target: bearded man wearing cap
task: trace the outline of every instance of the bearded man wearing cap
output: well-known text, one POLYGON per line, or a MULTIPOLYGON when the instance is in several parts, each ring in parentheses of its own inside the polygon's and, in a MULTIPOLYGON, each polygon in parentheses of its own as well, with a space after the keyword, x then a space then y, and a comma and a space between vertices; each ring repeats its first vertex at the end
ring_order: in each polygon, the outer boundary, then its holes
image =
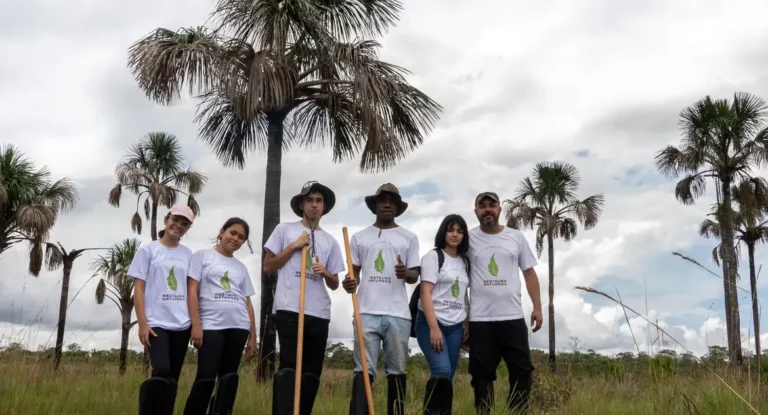
POLYGON ((301 191, 289 201, 291 208, 301 221, 279 223, 264 245, 265 250, 264 271, 268 274, 277 271, 278 277, 272 312, 280 345, 279 368, 273 379, 273 415, 292 415, 296 359, 301 268, 306 267, 305 307, 300 414, 310 414, 314 404, 322 371, 331 313, 331 300, 326 287, 336 291, 339 284, 338 274, 345 269, 344 262, 339 245, 335 238, 320 228, 320 219, 335 206, 335 194, 331 189, 317 182, 312 181, 304 184, 301 191), (307 262, 302 264, 301 253, 304 246, 308 247, 307 262))
POLYGON ((543 321, 538 276, 534 269, 537 261, 524 235, 519 231, 499 224, 501 209, 498 194, 491 192, 482 192, 475 198, 475 212, 480 224, 469 231, 470 285, 469 339, 470 351, 469 371, 472 378, 471 384, 474 390, 475 406, 478 414, 488 414, 493 404, 494 394, 493 383, 496 378, 496 370, 502 358, 506 362, 509 374, 510 390, 507 400, 507 407, 522 410, 527 407, 531 388, 531 374, 533 370, 528 339, 528 328, 522 306, 519 270, 521 270, 533 305, 531 320, 534 333, 540 329, 543 321))
MULTIPOLYGON (((375 223, 352 235, 350 246, 354 273, 359 278, 345 278, 341 284, 348 293, 358 292, 359 309, 369 376, 372 382, 377 378, 376 367, 380 348, 383 342, 385 370, 387 374, 387 415, 405 415, 404 406, 406 391, 406 367, 408 359, 408 344, 411 332, 411 317, 405 283, 412 284, 418 281, 420 265, 418 236, 396 224, 395 219, 404 213, 409 205, 402 199, 396 186, 388 183, 379 187, 374 195, 366 196, 365 202, 370 211, 376 215, 375 223)), ((355 366, 350 404, 350 415, 368 414, 360 352, 361 345, 357 343, 357 327, 353 324, 355 334, 354 351, 355 366)))

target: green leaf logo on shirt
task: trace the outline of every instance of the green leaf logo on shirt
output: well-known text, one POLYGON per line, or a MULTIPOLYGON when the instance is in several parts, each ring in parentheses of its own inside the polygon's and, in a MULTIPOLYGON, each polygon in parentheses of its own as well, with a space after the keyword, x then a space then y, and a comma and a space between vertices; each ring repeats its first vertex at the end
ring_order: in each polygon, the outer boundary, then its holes
POLYGON ((491 257, 488 266, 489 273, 494 277, 498 276, 499 269, 497 264, 495 260, 495 252, 491 257))
POLYGON ((228 275, 228 271, 225 271, 225 273, 223 277, 221 278, 220 282, 222 286, 226 291, 230 291, 231 290, 231 286, 228 275))
POLYGON ((312 266, 313 264, 311 256, 307 252, 306 258, 305 265, 308 271, 312 272, 312 266))
POLYGON ((455 300, 456 299, 457 299, 459 295, 460 291, 458 276, 457 275, 455 282, 452 284, 451 289, 451 294, 455 300))
POLYGON ((380 250, 376 259, 374 262, 375 270, 380 273, 382 273, 383 272, 385 267, 385 263, 382 256, 382 251, 384 250, 380 250))
POLYGON ((178 284, 177 280, 175 276, 175 267, 174 265, 171 269, 167 278, 167 282, 168 286, 171 290, 176 291, 177 289, 178 284))

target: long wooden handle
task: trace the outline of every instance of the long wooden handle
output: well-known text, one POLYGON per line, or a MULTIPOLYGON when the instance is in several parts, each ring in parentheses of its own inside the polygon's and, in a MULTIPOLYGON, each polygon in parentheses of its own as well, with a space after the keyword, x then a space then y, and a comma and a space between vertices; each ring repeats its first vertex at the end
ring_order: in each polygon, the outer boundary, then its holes
MULTIPOLYGON (((363 376, 369 415, 374 415, 374 407, 367 362, 365 351, 365 346, 363 332, 358 303, 357 292, 353 292, 352 297, 354 314, 354 318, 356 326, 357 336, 363 371, 363 376)), ((348 231, 346 227, 343 227, 343 234, 345 246, 348 273, 351 278, 356 278, 353 267, 348 231)))
POLYGON ((295 374, 294 399, 294 406, 293 415, 299 415, 300 404, 302 369, 302 364, 304 329, 305 292, 306 290, 306 279, 307 247, 302 247, 300 281, 300 288, 299 309, 297 341, 296 363, 295 374))

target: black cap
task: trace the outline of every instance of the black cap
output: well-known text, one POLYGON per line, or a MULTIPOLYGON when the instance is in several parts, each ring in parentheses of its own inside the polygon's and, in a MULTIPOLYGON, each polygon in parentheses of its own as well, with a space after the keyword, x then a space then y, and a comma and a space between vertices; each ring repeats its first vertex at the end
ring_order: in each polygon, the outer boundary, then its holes
POLYGON ((487 198, 488 198, 496 202, 500 202, 500 200, 498 196, 495 192, 483 192, 479 194, 478 194, 475 200, 475 204, 478 204, 482 199, 487 198))

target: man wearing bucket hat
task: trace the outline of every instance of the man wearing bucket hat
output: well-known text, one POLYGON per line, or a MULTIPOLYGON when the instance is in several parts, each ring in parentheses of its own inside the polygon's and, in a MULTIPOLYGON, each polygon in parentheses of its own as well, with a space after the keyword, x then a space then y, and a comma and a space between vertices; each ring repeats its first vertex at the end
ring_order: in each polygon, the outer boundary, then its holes
POLYGON ((521 285, 519 275, 521 269, 533 307, 531 321, 534 333, 540 329, 543 322, 538 277, 534 267, 538 263, 527 241, 520 231, 499 224, 498 220, 501 212, 499 196, 492 192, 482 192, 475 198, 475 213, 481 225, 469 230, 470 288, 469 339, 470 351, 469 369, 477 414, 488 414, 494 402, 494 383, 499 362, 503 359, 508 367, 510 387, 506 405, 517 410, 523 410, 528 404, 531 387, 531 374, 533 370, 528 339, 528 328, 521 301, 521 285))
MULTIPOLYGON (((379 187, 375 194, 365 197, 366 206, 376 215, 375 223, 353 235, 350 242, 353 268, 357 279, 346 277, 342 283, 347 292, 353 293, 357 288, 361 323, 368 366, 367 370, 372 381, 376 379, 376 364, 382 341, 385 357, 385 370, 387 374, 388 415, 405 415, 404 408, 406 385, 406 366, 408 358, 408 343, 411 332, 411 317, 405 283, 413 284, 418 280, 420 262, 418 238, 415 234, 396 224, 395 219, 404 213, 409 205, 402 199, 396 186, 388 183, 379 187)), ((353 379, 350 415, 368 414, 359 344, 355 341, 354 346, 355 373, 353 379)), ((356 340, 356 327, 353 323, 356 340)))
POLYGON ((304 183, 301 191, 289 201, 291 208, 301 221, 279 223, 265 243, 264 272, 269 273, 278 272, 278 279, 272 311, 280 345, 279 370, 274 376, 273 387, 273 415, 293 415, 293 402, 297 341, 300 281, 302 267, 306 267, 305 311, 300 410, 301 415, 311 413, 319 386, 329 329, 331 300, 326 287, 335 290, 339 284, 338 274, 345 269, 344 262, 338 242, 329 234, 320 228, 320 219, 335 206, 335 195, 331 189, 315 181, 304 183), (301 251, 304 246, 308 248, 307 263, 301 263, 301 251))

